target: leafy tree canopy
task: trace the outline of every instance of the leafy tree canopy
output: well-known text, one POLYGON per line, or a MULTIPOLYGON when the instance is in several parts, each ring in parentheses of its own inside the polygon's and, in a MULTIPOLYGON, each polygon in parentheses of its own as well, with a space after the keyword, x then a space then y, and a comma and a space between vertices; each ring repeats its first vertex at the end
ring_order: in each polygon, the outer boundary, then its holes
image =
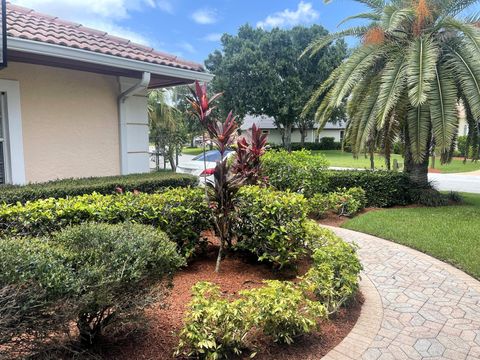
POLYGON ((294 123, 313 119, 313 114, 305 114, 301 116, 303 107, 313 91, 327 78, 332 70, 339 65, 346 55, 346 43, 342 40, 324 48, 311 57, 298 58, 305 48, 315 39, 329 34, 324 28, 318 25, 307 28, 303 27, 296 27, 287 30, 276 28, 270 31, 245 25, 239 29, 238 35, 225 34, 222 38, 222 49, 210 54, 206 62, 206 67, 216 75, 212 83, 213 92, 225 92, 219 103, 219 111, 224 115, 231 109, 242 118, 247 114, 256 115, 265 115, 273 117, 278 127, 285 130, 286 144, 289 144, 290 131, 294 123))

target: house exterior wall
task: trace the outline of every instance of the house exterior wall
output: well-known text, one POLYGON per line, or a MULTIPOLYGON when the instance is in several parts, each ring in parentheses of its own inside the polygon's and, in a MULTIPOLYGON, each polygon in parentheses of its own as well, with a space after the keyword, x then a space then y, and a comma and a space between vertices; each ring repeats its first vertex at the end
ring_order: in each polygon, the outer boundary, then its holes
POLYGON ((117 97, 120 92, 117 77, 37 65, 11 62, 6 69, 0 71, 0 78, 19 81, 22 120, 26 182, 38 182, 61 178, 116 175, 120 174, 120 160, 117 97))
MULTIPOLYGON (((123 107, 123 114, 122 125, 125 133, 124 138, 125 145, 122 149, 125 160, 124 170, 124 174, 139 173, 150 172, 149 153, 149 134, 148 111, 148 102, 147 93, 144 89, 137 93, 127 98, 124 103, 119 105, 123 107)), ((119 81, 121 91, 124 92, 136 84, 140 80, 129 78, 120 77, 119 81)))

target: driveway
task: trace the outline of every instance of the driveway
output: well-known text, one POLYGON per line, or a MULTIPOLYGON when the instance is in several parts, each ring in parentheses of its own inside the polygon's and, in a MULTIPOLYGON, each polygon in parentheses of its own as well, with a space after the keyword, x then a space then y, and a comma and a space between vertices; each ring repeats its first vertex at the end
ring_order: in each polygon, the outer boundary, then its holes
POLYGON ((480 193, 480 174, 468 173, 447 174, 443 174, 431 173, 429 175, 429 179, 432 183, 438 190, 447 191, 452 191, 474 193, 480 193))

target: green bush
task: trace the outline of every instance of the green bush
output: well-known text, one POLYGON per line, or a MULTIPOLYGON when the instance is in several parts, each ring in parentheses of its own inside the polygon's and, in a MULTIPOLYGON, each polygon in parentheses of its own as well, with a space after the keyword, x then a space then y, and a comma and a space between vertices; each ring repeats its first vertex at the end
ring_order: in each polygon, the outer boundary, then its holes
POLYGON ((158 227, 164 231, 176 242, 184 254, 190 255, 198 244, 201 232, 210 228, 210 213, 202 190, 198 188, 179 188, 168 190, 159 194, 135 194, 131 193, 112 195, 93 194, 63 199, 53 199, 39 200, 21 205, 0 205, 0 235, 5 236, 37 236, 46 235, 70 225, 80 224, 88 221, 111 223, 119 223, 126 220, 158 227))
POLYGON ((387 171, 334 171, 330 170, 325 172, 327 177, 327 190, 322 192, 334 192, 340 188, 344 188, 348 189, 354 187, 361 187, 365 192, 368 207, 369 206, 378 207, 389 207, 399 205, 405 205, 411 203, 409 190, 412 186, 407 175, 401 172, 387 171))
POLYGON ((467 136, 458 136, 457 141, 457 147, 459 152, 459 156, 465 157, 466 155, 469 156, 470 154, 470 150, 469 148, 467 153, 467 136))
MULTIPOLYGON (((296 142, 291 143, 291 150, 294 151, 307 150, 311 151, 330 150, 340 150, 342 146, 340 142, 335 142, 335 137, 322 137, 319 142, 306 142, 303 144, 296 142)), ((279 145, 273 144, 275 145, 270 145, 271 148, 277 150, 284 149, 283 145, 279 145)))
POLYGON ((318 193, 313 195, 308 201, 308 209, 309 209, 308 213, 312 218, 317 219, 322 219, 326 217, 328 212, 332 210, 331 199, 329 194, 318 193))
POLYGON ((340 306, 353 297, 358 290, 359 276, 362 267, 356 252, 356 246, 347 243, 336 236, 330 231, 322 228, 316 224, 309 223, 308 228, 308 234, 309 242, 312 246, 312 255, 313 265, 303 277, 301 281, 301 285, 305 290, 313 292, 318 300, 325 305, 330 314, 336 312, 340 306))
POLYGON ((322 194, 318 193, 308 200, 309 204, 309 214, 311 217, 319 219, 324 217, 330 211, 334 212, 341 216, 352 216, 356 214, 364 208, 367 202, 365 192, 363 189, 356 187, 355 188, 345 189, 340 189, 334 192, 327 194, 322 194))
POLYGON ((264 281, 265 286, 250 290, 241 291, 240 294, 245 300, 244 308, 249 309, 250 320, 256 327, 261 328, 264 334, 273 338, 274 342, 284 343, 289 344, 293 343, 295 338, 299 336, 313 331, 317 326, 317 322, 319 318, 326 317, 326 308, 320 303, 309 300, 301 290, 291 282, 272 281, 264 281))
POLYGON ((443 194, 438 191, 434 189, 425 189, 410 189, 410 195, 412 202, 429 207, 434 207, 445 206, 449 205, 450 200, 450 196, 447 194, 443 194))
POLYGON ((190 175, 173 173, 173 172, 162 171, 145 174, 136 174, 121 176, 103 177, 57 180, 44 183, 39 183, 22 186, 0 185, 0 203, 15 204, 18 202, 24 203, 41 199, 54 198, 64 198, 68 196, 76 196, 95 193, 104 194, 115 194, 117 188, 125 192, 132 192, 135 190, 145 193, 153 193, 171 187, 195 187, 198 183, 198 178, 190 175))
POLYGON ((192 289, 192 299, 188 306, 188 309, 184 321, 184 326, 179 335, 179 344, 175 355, 184 354, 191 358, 192 356, 204 359, 225 359, 233 355, 240 355, 246 348, 246 336, 251 328, 250 320, 246 317, 249 310, 240 305, 240 300, 231 302, 224 298, 222 296, 219 286, 206 282, 199 282, 192 289))
POLYGON ((177 254, 175 243, 169 241, 166 234, 149 226, 128 223, 119 225, 101 224, 85 224, 65 229, 49 238, 39 239, 22 238, 16 239, 3 239, 0 243, 0 291, 4 297, 0 301, 0 346, 13 346, 13 352, 20 342, 25 345, 25 349, 36 350, 41 347, 51 345, 51 341, 62 339, 64 334, 70 332, 72 322, 76 322, 82 343, 90 345, 107 330, 111 333, 118 321, 123 325, 141 314, 142 309, 165 291, 164 285, 152 292, 159 285, 161 280, 168 279, 184 263, 184 259, 177 254))
POLYGON ((325 171, 328 167, 328 162, 323 155, 312 155, 308 150, 296 151, 289 153, 283 149, 279 151, 268 151, 262 158, 262 165, 264 174, 268 179, 269 183, 278 190, 284 191, 288 190, 302 193, 309 197, 318 192, 325 192, 328 188, 327 180, 325 171))
POLYGON ((255 254, 262 261, 266 261, 279 268, 294 265, 306 253, 303 244, 304 233, 303 224, 306 218, 308 207, 306 199, 301 195, 288 192, 275 191, 269 188, 262 188, 254 186, 245 186, 240 189, 237 196, 237 220, 234 226, 234 232, 237 236, 237 247, 255 254))
POLYGON ((193 298, 189 305, 184 321, 184 326, 179 335, 179 344, 175 355, 183 355, 204 359, 226 359, 234 355, 240 355, 248 348, 255 335, 255 330, 259 329, 276 342, 291 344, 296 337, 310 332, 316 328, 318 319, 326 316, 326 308, 321 304, 305 297, 303 291, 291 282, 265 281, 265 286, 260 288, 241 291, 238 300, 230 301, 222 296, 219 286, 204 282, 197 283, 193 288, 193 298))

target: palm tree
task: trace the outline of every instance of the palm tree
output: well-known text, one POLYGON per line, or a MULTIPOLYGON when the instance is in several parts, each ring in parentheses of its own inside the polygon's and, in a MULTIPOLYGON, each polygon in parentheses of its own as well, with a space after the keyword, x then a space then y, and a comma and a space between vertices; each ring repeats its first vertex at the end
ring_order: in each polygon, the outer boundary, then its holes
POLYGON ((428 184, 428 155, 434 149, 440 156, 442 163, 450 161, 457 133, 458 119, 458 106, 464 106, 470 123, 475 127, 475 119, 480 119, 480 42, 479 15, 464 18, 460 15, 477 1, 465 0, 355 0, 369 7, 369 11, 345 19, 342 23, 355 19, 369 19, 368 25, 354 27, 328 35, 314 42, 306 49, 304 54, 314 54, 335 40, 348 36, 360 37, 362 43, 352 51, 348 59, 332 72, 331 76, 321 85, 305 107, 306 112, 316 107, 316 118, 323 126, 328 120, 332 112, 346 100, 349 120, 345 138, 350 142, 354 155, 358 156, 372 140, 381 145, 388 160, 393 142, 400 138, 404 143, 405 170, 416 183, 423 186, 428 184))
POLYGON ((150 134, 150 140, 155 144, 156 152, 156 167, 159 171, 159 157, 161 153, 170 163, 172 170, 176 171, 176 161, 175 161, 178 145, 181 145, 184 139, 181 134, 181 113, 174 107, 168 104, 165 90, 152 90, 148 95, 148 110, 150 134))

